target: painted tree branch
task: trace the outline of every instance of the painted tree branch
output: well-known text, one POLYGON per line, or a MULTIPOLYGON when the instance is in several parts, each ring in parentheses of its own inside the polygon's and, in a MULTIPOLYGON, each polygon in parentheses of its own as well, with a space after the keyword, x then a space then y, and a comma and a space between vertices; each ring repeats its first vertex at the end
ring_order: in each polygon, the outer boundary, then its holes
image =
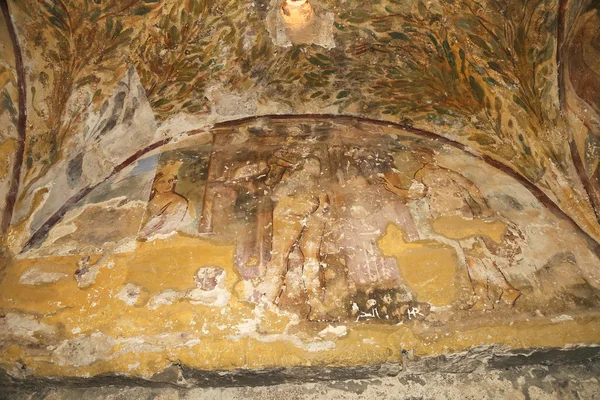
POLYGON ((7 26, 13 49, 15 60, 15 66, 17 74, 18 98, 17 147, 14 158, 14 163, 10 183, 5 202, 5 208, 2 214, 2 219, 0 223, 0 234, 4 234, 10 225, 14 210, 19 187, 24 156, 26 136, 27 107, 26 90, 26 75, 20 46, 14 24, 10 14, 9 8, 6 0, 0 0, 0 7, 4 16, 7 26))
MULTIPOLYGON (((568 70, 566 67, 566 54, 571 43, 572 36, 570 33, 573 28, 577 29, 578 18, 581 14, 581 10, 585 8, 586 1, 584 0, 579 5, 579 9, 576 16, 569 27, 567 24, 567 13, 569 5, 569 0, 558 0, 558 6, 557 43, 556 56, 558 87, 558 95, 561 112, 566 113, 570 112, 569 105, 566 96, 566 92, 568 76, 568 70)), ((569 140, 570 155, 580 180, 589 199, 595 214, 598 223, 600 223, 600 188, 595 185, 588 175, 585 168, 584 159, 576 143, 575 136, 571 133, 569 140)), ((573 113, 580 119, 579 113, 573 113)), ((581 121, 587 126, 586 121, 581 121)))
POLYGON ((575 166, 576 170, 589 197, 592 204, 596 218, 600 222, 600 197, 598 194, 598 192, 589 178, 587 173, 585 169, 584 163, 581 156, 576 144, 574 140, 571 140, 569 144, 571 153, 571 157, 575 166))
MULTIPOLYGON (((144 17, 135 13, 135 6, 142 6, 147 11, 161 6, 157 0, 150 3, 139 0, 100 2, 82 2, 47 0, 18 0, 30 8, 38 8, 38 12, 33 13, 29 21, 37 28, 23 31, 24 37, 46 64, 42 68, 44 74, 52 76, 52 84, 40 90, 42 97, 39 102, 44 103, 45 114, 36 128, 30 131, 28 154, 32 159, 23 166, 23 175, 17 203, 20 203, 34 191, 41 180, 54 168, 57 163, 65 159, 65 147, 68 142, 80 129, 81 116, 85 114, 86 108, 79 102, 72 102, 79 110, 67 110, 73 95, 85 87, 90 88, 101 83, 106 76, 102 77, 102 71, 115 71, 126 64, 127 54, 121 50, 128 47, 136 29, 142 29, 140 24, 134 23, 144 17), (39 34, 38 30, 55 39, 50 41, 42 41, 38 44, 34 36, 39 34)), ((101 98, 102 89, 95 88, 92 100, 101 98)), ((40 72, 34 67, 32 74, 40 72)))
MULTIPOLYGON (((432 139, 471 154, 496 169, 510 176, 521 184, 546 207, 554 214, 571 222, 574 228, 582 234, 587 240, 591 249, 600 256, 600 243, 584 230, 543 191, 510 167, 486 155, 473 154, 468 146, 435 133, 396 123, 347 115, 315 114, 290 114, 284 115, 279 114, 275 115, 254 116, 215 124, 212 128, 220 128, 242 124, 262 118, 276 120, 286 120, 302 118, 323 118, 349 121, 366 122, 376 125, 397 128, 425 138, 432 139)), ((103 181, 83 189, 72 197, 43 224, 31 237, 24 246, 22 252, 29 250, 41 242, 52 228, 61 220, 67 212, 94 189, 147 154, 171 142, 172 138, 166 138, 150 145, 138 151, 118 165, 103 181)), ((205 132, 205 130, 194 130, 187 133, 188 137, 205 132)))
POLYGON ((558 86, 558 94, 560 107, 563 112, 566 108, 565 89, 564 72, 565 68, 563 63, 565 47, 568 45, 565 41, 565 37, 566 11, 569 0, 558 0, 557 40, 556 61, 557 66, 558 86))

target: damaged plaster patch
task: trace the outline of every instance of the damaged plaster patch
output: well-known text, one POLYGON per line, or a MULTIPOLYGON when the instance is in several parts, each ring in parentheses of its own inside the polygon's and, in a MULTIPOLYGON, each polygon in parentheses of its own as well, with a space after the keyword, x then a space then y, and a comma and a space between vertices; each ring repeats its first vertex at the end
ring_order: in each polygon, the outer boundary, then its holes
POLYGON ((75 277, 79 288, 84 289, 90 286, 94 283, 98 273, 102 267, 106 266, 109 268, 114 268, 114 262, 112 261, 106 262, 107 255, 103 255, 95 264, 89 265, 90 257, 88 256, 81 259, 78 263, 78 268, 75 272, 75 277))
POLYGON ((26 285, 39 285, 56 282, 67 277, 68 275, 64 273, 52 272, 45 272, 38 269, 34 267, 25 271, 20 278, 19 283, 26 285))
POLYGON ((260 327, 266 308, 270 308, 268 304, 260 303, 252 312, 254 318, 248 318, 241 321, 237 325, 233 327, 237 332, 234 334, 227 336, 227 338, 236 341, 246 338, 250 338, 264 343, 287 342, 298 348, 311 352, 318 352, 330 350, 336 347, 335 342, 329 337, 326 339, 319 337, 313 337, 312 340, 306 341, 297 336, 287 333, 289 327, 298 324, 298 320, 297 316, 283 312, 279 315, 286 315, 292 318, 284 330, 284 333, 270 334, 259 333, 260 327))
MULTIPOLYGON (((32 218, 27 219, 27 215, 23 214, 21 218, 26 219, 23 228, 19 231, 12 231, 7 234, 6 240, 8 247, 13 253, 17 254, 17 258, 27 258, 29 252, 21 253, 20 252, 29 238, 30 234, 33 230, 32 226, 33 222, 32 218)), ((27 204, 30 215, 34 215, 43 209, 49 197, 49 193, 53 186, 53 183, 48 183, 45 185, 33 190, 31 195, 28 200, 29 203, 27 204)), ((15 209, 15 216, 20 214, 18 214, 15 209)))
POLYGON ((199 304, 222 308, 229 303, 229 299, 231 295, 225 288, 225 283, 226 273, 222 268, 215 266, 207 266, 199 269, 195 277, 197 288, 189 292, 188 297, 194 305, 199 304))
POLYGON ((115 198, 97 203, 85 204, 66 213, 62 221, 51 230, 42 245, 26 252, 23 258, 33 258, 51 256, 60 256, 76 254, 94 254, 102 252, 119 253, 131 251, 136 245, 136 237, 139 225, 146 207, 146 202, 139 200, 129 200, 125 197, 120 196, 115 198))
POLYGON ((222 268, 210 265, 199 269, 195 276, 196 288, 185 291, 179 291, 172 289, 167 289, 157 294, 150 299, 147 306, 150 310, 154 310, 162 306, 170 305, 174 303, 185 299, 189 299, 191 304, 196 305, 200 304, 209 306, 222 308, 228 304, 231 294, 225 287, 225 281, 226 273, 222 268))
POLYGON ((99 360, 106 359, 115 343, 113 339, 106 335, 101 333, 95 333, 89 336, 66 341, 59 345, 55 352, 60 365, 81 366, 89 365, 99 360))
POLYGON ((333 339, 337 337, 343 337, 347 335, 347 330, 346 326, 342 325, 335 327, 331 325, 327 325, 329 326, 318 333, 318 336, 324 339, 333 339))
POLYGON ((53 337, 55 334, 55 329, 51 326, 40 322, 33 316, 28 315, 26 316, 10 313, 0 319, 0 339, 6 339, 11 337, 28 342, 37 343, 39 337, 53 337))
POLYGON ((186 297, 186 292, 177 291, 172 289, 168 289, 151 298, 147 306, 150 310, 154 310, 158 308, 162 305, 170 305, 186 297))
POLYGON ((141 286, 133 283, 127 283, 118 293, 116 297, 124 302, 130 306, 140 306, 146 303, 148 296, 148 291, 141 286))
MULTIPOLYGON (((173 144, 185 139, 188 138, 187 133, 191 131, 199 131, 206 130, 201 135, 212 138, 210 135, 209 131, 213 125, 214 121, 208 121, 205 114, 201 116, 183 113, 180 113, 162 122, 157 129, 157 137, 172 138, 170 143, 173 144)), ((195 140, 198 140, 200 136, 196 133, 195 140)))
MULTIPOLYGON (((52 166, 53 173, 42 177, 30 190, 31 194, 15 210, 14 219, 25 220, 27 234, 20 234, 8 243, 15 253, 20 252, 28 239, 29 233, 39 230, 45 222, 63 206, 66 199, 72 198, 83 189, 98 184, 108 177, 116 167, 125 161, 140 148, 144 148, 157 140, 156 133, 157 123, 136 70, 132 66, 113 89, 113 95, 99 107, 91 106, 81 113, 82 133, 69 138, 65 145, 65 153, 74 156, 62 159, 52 166), (41 202, 37 195, 42 189, 47 191, 41 202), (40 204, 33 204, 34 199, 40 204)), ((35 255, 29 252, 27 256, 35 255)))
POLYGON ((551 318, 551 322, 556 323, 558 323, 568 321, 573 321, 574 319, 573 317, 569 315, 564 314, 553 318, 551 318))
POLYGON ((330 12, 326 12, 319 7, 316 1, 304 2, 297 0, 282 1, 280 0, 272 0, 271 7, 266 20, 267 29, 274 44, 283 47, 288 47, 294 44, 313 44, 321 46, 327 49, 335 48, 335 44, 333 32, 334 15, 330 12), (296 7, 295 3, 304 3, 296 7))
POLYGON ((210 101, 212 109, 212 114, 227 117, 241 117, 255 115, 257 114, 257 109, 258 97, 256 93, 250 91, 243 93, 226 92, 228 91, 218 84, 207 89, 206 96, 210 101))

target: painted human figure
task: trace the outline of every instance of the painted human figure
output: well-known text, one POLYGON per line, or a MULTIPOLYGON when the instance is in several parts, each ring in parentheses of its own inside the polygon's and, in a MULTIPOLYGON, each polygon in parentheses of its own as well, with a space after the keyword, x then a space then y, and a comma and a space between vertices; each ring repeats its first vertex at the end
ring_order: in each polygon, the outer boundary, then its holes
POLYGON ((457 215, 469 219, 477 215, 488 216, 492 215, 486 201, 475 184, 457 172, 438 166, 434 158, 434 154, 430 149, 423 148, 411 151, 412 156, 423 166, 415 172, 412 186, 408 189, 398 187, 398 180, 393 170, 388 170, 384 175, 383 182, 386 189, 402 197, 414 200, 428 198, 429 213, 432 219, 443 216, 457 215))
POLYGON ((186 198, 175 192, 177 180, 177 172, 182 163, 169 163, 156 174, 152 187, 151 196, 148 204, 145 222, 138 235, 138 240, 145 241, 157 237, 164 237, 176 231, 186 214, 188 206, 188 202, 186 198))
POLYGON ((269 167, 265 183, 267 186, 272 187, 280 182, 287 169, 295 167, 292 161, 288 160, 289 154, 287 150, 283 149, 278 149, 268 160, 268 167, 269 167))
POLYGON ((471 248, 464 246, 467 265, 475 296, 475 302, 472 309, 486 310, 493 309, 496 300, 500 300, 509 305, 512 306, 520 295, 520 291, 514 288, 507 279, 500 267, 509 265, 513 261, 511 256, 506 254, 505 249, 501 246, 493 245, 490 240, 485 240, 482 236, 474 237, 474 241, 471 248))
POLYGON ((381 187, 379 180, 383 173, 394 168, 393 157, 375 146, 353 146, 330 147, 329 151, 333 156, 337 182, 332 188, 334 204, 339 223, 335 226, 335 241, 339 246, 338 251, 345 257, 345 264, 357 290, 361 291, 397 289, 406 301, 413 299, 400 274, 397 259, 383 256, 378 246, 377 242, 390 223, 394 223, 403 230, 405 241, 419 240, 419 234, 407 205, 381 187))
POLYGON ((273 233, 271 257, 262 281, 258 286, 258 292, 271 302, 276 302, 282 291, 290 255, 294 247, 298 246, 304 257, 302 275, 303 282, 308 296, 308 301, 311 308, 309 319, 318 315, 325 309, 322 300, 323 290, 320 277, 321 265, 321 245, 329 211, 329 198, 326 191, 320 186, 321 162, 317 157, 309 156, 300 161, 289 174, 281 176, 281 180, 273 190, 274 207, 273 212, 273 233))
MULTIPOLYGON (((425 147, 411 151, 412 156, 423 166, 415 172, 412 186, 407 189, 399 186, 397 178, 392 170, 385 173, 382 181, 386 189, 408 200, 427 199, 429 219, 433 220, 445 216, 458 216, 467 221, 472 220, 476 217, 490 218, 494 215, 482 194, 474 183, 459 173, 439 166, 435 161, 433 151, 425 147)), ((502 250, 496 250, 493 255, 482 237, 476 237, 475 242, 467 240, 459 240, 459 245, 465 257, 465 261, 474 296, 470 303, 472 309, 481 310, 492 308, 493 304, 488 296, 490 284, 497 286, 502 300, 512 305, 520 295, 520 291, 512 286, 501 271, 495 259, 502 250)))

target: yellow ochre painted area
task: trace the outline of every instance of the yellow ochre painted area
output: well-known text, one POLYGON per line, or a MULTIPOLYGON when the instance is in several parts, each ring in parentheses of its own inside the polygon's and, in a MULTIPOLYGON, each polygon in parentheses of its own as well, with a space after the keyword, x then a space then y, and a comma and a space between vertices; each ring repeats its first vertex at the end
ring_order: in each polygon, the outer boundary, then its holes
POLYGON ((457 271, 457 261, 454 250, 450 246, 431 240, 424 240, 410 243, 404 242, 404 232, 394 224, 389 224, 384 235, 378 241, 378 246, 386 257, 395 257, 402 276, 411 289, 416 293, 419 301, 430 303, 435 306, 444 306, 452 304, 456 298, 455 279, 457 271))
POLYGON ((459 216, 442 216, 432 222, 433 231, 450 239, 454 239, 459 240, 478 235, 486 236, 498 243, 500 243, 506 231, 506 226, 503 222, 496 220, 486 220, 479 218, 475 218, 470 221, 459 216))
MULTIPOLYGON (((31 323, 25 331, 14 329, 4 336, 0 367, 10 370, 17 362, 25 365, 33 374, 41 376, 91 376, 104 373, 123 373, 135 376, 150 376, 177 362, 197 369, 218 370, 296 366, 351 366, 401 361, 402 350, 414 349, 417 357, 464 350, 474 346, 494 344, 516 348, 549 347, 600 342, 600 317, 577 315, 571 320, 553 322, 548 318, 526 318, 521 315, 507 318, 484 318, 468 322, 456 317, 442 325, 416 320, 396 325, 349 321, 341 322, 319 322, 301 321, 294 315, 251 303, 232 295, 228 304, 221 308, 190 303, 186 298, 152 309, 148 307, 148 299, 166 290, 186 291, 195 288, 194 275, 201 266, 216 266, 226 271, 225 286, 232 294, 240 279, 233 267, 234 246, 214 242, 210 239, 175 235, 167 239, 139 244, 135 252, 106 256, 92 286, 81 290, 73 276, 82 255, 17 260, 6 271, 0 287, 0 311, 6 320, 15 315, 25 318, 31 323), (44 272, 65 273, 65 277, 53 283, 30 285, 19 284, 22 274, 32 267, 44 272), (118 297, 125 284, 133 282, 144 288, 147 299, 138 306, 128 305, 118 297), (328 336, 319 333, 330 327, 346 326, 338 335, 328 336)), ((432 241, 404 243, 401 229, 390 224, 378 243, 385 255, 400 258, 402 275, 416 292, 420 301, 430 301, 432 305, 450 304, 455 296, 453 281, 457 268, 452 249, 432 241)), ((100 254, 90 257, 90 265, 100 261, 100 254)))
POLYGON ((208 241, 176 235, 166 239, 140 243, 133 258, 129 262, 127 268, 127 280, 139 283, 152 293, 167 289, 174 289, 185 290, 195 287, 194 276, 200 267, 214 266, 226 269, 226 287, 231 291, 240 278, 233 267, 234 246, 215 245, 208 241))

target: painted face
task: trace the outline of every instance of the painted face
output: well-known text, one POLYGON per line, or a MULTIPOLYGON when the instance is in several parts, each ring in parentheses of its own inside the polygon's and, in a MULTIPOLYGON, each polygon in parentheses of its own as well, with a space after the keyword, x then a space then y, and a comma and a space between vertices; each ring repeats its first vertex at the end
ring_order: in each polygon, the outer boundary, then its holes
POLYGON ((164 175, 155 181, 154 185, 154 189, 159 193, 165 193, 173 191, 175 185, 176 179, 177 178, 173 175, 164 175))

